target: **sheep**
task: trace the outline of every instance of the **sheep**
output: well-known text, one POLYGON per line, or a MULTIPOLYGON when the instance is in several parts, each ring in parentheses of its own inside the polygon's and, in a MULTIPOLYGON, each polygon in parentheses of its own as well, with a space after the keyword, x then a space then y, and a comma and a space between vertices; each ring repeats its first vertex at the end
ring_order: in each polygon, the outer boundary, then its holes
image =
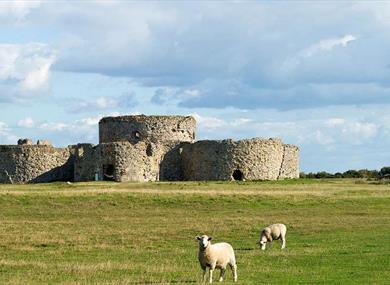
POLYGON ((281 240, 282 244, 281 249, 284 249, 286 245, 286 233, 287 229, 285 225, 283 224, 273 224, 264 228, 261 233, 259 243, 262 250, 265 250, 266 246, 267 241, 268 242, 272 243, 273 240, 281 240))
POLYGON ((231 269, 233 274, 233 278, 234 282, 237 282, 237 269, 235 256, 233 248, 230 244, 224 242, 213 244, 212 245, 210 241, 212 238, 205 235, 195 237, 199 242, 199 247, 198 258, 201 267, 203 271, 202 274, 202 284, 205 284, 206 270, 209 266, 209 283, 212 283, 212 278, 213 272, 216 268, 220 268, 220 275, 219 282, 222 282, 226 269, 227 265, 229 265, 231 269))

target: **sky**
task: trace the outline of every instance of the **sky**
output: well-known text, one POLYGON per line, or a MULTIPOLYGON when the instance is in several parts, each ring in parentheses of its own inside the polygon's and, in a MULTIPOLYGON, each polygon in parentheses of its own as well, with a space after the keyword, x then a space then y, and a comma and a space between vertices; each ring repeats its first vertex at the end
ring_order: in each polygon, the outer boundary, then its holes
POLYGON ((134 114, 159 115, 193 115, 197 121, 197 140, 230 138, 277 137, 287 143, 299 146, 301 171, 344 171, 350 169, 378 169, 390 163, 390 2, 288 1, 230 1, 173 2, 90 1, 0 1, 0 144, 15 144, 18 138, 47 139, 59 147, 82 142, 98 144, 98 122, 101 117, 134 114))

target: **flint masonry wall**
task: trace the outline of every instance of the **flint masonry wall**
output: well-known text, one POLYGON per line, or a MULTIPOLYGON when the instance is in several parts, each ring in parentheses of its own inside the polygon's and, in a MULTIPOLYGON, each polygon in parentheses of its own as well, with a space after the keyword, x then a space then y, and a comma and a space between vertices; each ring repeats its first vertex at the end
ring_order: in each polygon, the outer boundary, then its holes
POLYGON ((97 173, 99 180, 127 181, 224 180, 255 180, 262 179, 272 180, 299 177, 299 149, 292 145, 285 145, 278 139, 250 139, 238 141, 227 140, 217 141, 202 141, 194 142, 196 123, 194 117, 176 116, 139 116, 106 117, 99 122, 99 134, 100 144, 95 146, 91 144, 79 144, 63 148, 56 148, 43 141, 34 146, 29 139, 20 140, 20 145, 0 145, 0 183, 11 183, 63 181, 94 181, 97 173))
POLYGON ((76 181, 87 181, 94 177, 94 173, 97 171, 102 180, 109 180, 121 182, 128 181, 135 181, 140 182, 165 180, 166 181, 182 180, 180 148, 180 142, 168 142, 155 144, 151 142, 145 142, 141 141, 135 144, 125 141, 120 142, 106 143, 97 145, 93 151, 84 151, 84 156, 81 160, 76 153, 76 164, 75 169, 82 169, 75 178, 76 181), (90 170, 88 171, 84 170, 87 166, 90 170))
POLYGON ((101 158, 100 147, 92 144, 79 144, 71 146, 74 153, 74 171, 73 175, 74 177, 74 181, 78 182, 83 181, 95 181, 95 172, 101 177, 101 158))
POLYGON ((278 179, 280 179, 299 178, 299 148, 293 145, 288 144, 284 144, 284 153, 282 166, 279 175, 278 179))
POLYGON ((194 118, 190 116, 153 116, 138 115, 134 116, 105 117, 99 121, 99 143, 106 143, 124 141, 128 141, 132 143, 136 143, 140 141, 149 141, 154 142, 175 141, 192 142, 195 138, 195 133, 196 123, 194 118))
POLYGON ((112 160, 101 163, 101 172, 103 179, 109 180, 110 176, 114 181, 139 181, 182 180, 182 161, 180 153, 180 146, 182 142, 193 142, 195 138, 195 133, 196 123, 194 118, 190 116, 150 116, 139 115, 135 116, 107 117, 102 119, 99 123, 99 133, 100 147, 103 149, 102 158, 112 160))
POLYGON ((284 145, 280 139, 247 139, 238 141, 229 140, 215 141, 210 140, 200 141, 190 144, 183 144, 182 150, 183 170, 183 176, 185 180, 274 180, 284 178, 297 178, 299 174, 298 165, 293 163, 297 162, 298 150, 299 149, 284 145), (284 162, 287 157, 288 161, 284 162))
POLYGON ((49 145, 0 145, 0 183, 9 183, 13 182, 17 183, 36 182, 65 181, 73 180, 73 159, 72 150, 68 148, 55 148, 49 145))

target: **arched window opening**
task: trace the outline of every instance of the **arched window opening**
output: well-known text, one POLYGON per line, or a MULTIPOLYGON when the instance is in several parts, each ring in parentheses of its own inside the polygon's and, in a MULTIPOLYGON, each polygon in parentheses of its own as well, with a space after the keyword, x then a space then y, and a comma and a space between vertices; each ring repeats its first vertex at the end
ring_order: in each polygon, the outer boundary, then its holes
POLYGON ((153 154, 153 149, 151 144, 148 144, 146 150, 147 157, 148 156, 152 156, 153 154))
POLYGON ((115 168, 113 164, 105 164, 107 165, 103 165, 103 180, 108 181, 114 181, 115 168))
POLYGON ((235 181, 242 181, 243 179, 243 174, 240 170, 236 169, 233 173, 232 176, 235 181))

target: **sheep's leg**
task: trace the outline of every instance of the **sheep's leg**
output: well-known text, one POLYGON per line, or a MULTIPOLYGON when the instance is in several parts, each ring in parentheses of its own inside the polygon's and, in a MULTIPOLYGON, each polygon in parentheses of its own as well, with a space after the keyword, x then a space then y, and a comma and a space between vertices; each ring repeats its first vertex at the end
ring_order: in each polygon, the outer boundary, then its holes
POLYGON ((281 240, 282 244, 281 249, 284 249, 285 247, 286 241, 285 237, 282 237, 281 240))
POLYGON ((205 284, 206 278, 206 267, 202 268, 202 284, 205 284))
POLYGON ((226 270, 226 268, 221 268, 219 282, 222 282, 223 280, 224 275, 226 270))
POLYGON ((209 283, 212 283, 213 279, 212 281, 213 278, 212 277, 214 269, 215 268, 211 268, 210 266, 209 275, 209 283))
POLYGON ((237 282, 237 265, 235 264, 229 264, 232 271, 233 278, 234 282, 237 282))

